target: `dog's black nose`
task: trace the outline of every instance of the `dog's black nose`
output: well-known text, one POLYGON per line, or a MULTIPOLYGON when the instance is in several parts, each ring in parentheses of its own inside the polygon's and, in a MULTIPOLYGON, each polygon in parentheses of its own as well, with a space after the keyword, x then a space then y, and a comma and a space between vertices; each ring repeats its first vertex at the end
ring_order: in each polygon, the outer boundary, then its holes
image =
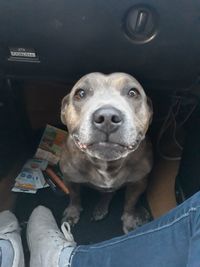
POLYGON ((103 107, 102 107, 95 111, 93 115, 93 123, 97 129, 98 128, 101 132, 102 131, 109 134, 110 133, 115 131, 119 128, 122 123, 122 114, 120 111, 113 107, 107 106, 103 107))

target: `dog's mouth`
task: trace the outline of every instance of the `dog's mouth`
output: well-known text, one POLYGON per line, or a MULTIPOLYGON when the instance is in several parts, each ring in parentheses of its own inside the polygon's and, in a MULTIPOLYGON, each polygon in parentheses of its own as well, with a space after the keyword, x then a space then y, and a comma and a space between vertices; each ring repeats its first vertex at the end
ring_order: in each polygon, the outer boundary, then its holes
POLYGON ((127 150, 134 150, 136 146, 135 144, 133 145, 128 145, 128 146, 116 143, 108 142, 96 142, 98 143, 94 143, 87 146, 87 148, 93 148, 91 147, 96 148, 109 149, 113 150, 111 149, 117 149, 122 150, 120 149, 127 150))
POLYGON ((95 150, 102 149, 110 149, 111 151, 114 150, 118 150, 122 152, 125 151, 135 151, 138 147, 141 141, 141 139, 139 138, 133 143, 131 145, 127 145, 111 142, 95 142, 87 144, 81 143, 77 135, 73 135, 73 138, 75 143, 78 147, 80 150, 85 151, 89 149, 95 150))

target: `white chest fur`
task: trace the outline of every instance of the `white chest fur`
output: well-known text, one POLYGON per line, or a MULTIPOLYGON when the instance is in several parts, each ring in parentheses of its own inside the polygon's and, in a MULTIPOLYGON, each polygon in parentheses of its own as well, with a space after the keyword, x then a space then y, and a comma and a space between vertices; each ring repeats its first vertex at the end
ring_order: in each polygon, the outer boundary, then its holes
POLYGON ((103 170, 98 170, 98 172, 101 176, 102 180, 101 178, 101 184, 100 182, 99 186, 104 188, 108 188, 112 187, 115 181, 115 179, 111 176, 108 174, 109 173, 103 170))

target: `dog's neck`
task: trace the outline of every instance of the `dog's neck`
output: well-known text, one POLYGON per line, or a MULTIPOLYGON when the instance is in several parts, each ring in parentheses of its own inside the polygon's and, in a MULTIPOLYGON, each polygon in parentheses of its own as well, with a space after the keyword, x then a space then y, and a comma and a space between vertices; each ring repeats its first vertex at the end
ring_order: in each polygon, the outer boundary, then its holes
POLYGON ((106 161, 95 158, 88 156, 89 161, 94 165, 97 170, 101 172, 112 173, 118 172, 121 168, 125 160, 124 158, 119 159, 114 161, 106 161))
POLYGON ((121 158, 117 160, 111 161, 102 160, 94 157, 89 156, 88 154, 80 150, 74 142, 73 140, 74 139, 69 136, 69 137, 67 140, 67 148, 71 155, 75 155, 73 154, 80 155, 82 154, 82 156, 80 157, 82 161, 84 156, 86 161, 90 162, 93 167, 100 173, 106 173, 109 175, 115 176, 126 163, 129 162, 130 157, 133 158, 135 154, 138 160, 139 159, 142 152, 145 147, 145 143, 146 143, 145 139, 143 140, 137 149, 137 151, 134 151, 128 154, 127 157, 121 158))

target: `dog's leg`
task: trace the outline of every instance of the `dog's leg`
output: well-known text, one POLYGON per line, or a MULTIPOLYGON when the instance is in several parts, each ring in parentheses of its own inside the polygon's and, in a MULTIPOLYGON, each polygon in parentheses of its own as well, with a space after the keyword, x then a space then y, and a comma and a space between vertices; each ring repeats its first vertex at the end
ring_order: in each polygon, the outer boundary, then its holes
POLYGON ((101 220, 102 219, 107 215, 109 208, 109 206, 114 194, 114 192, 111 192, 107 193, 101 193, 101 197, 99 201, 94 210, 93 215, 93 219, 97 221, 97 220, 101 220))
POLYGON ((70 196, 70 202, 68 206, 65 210, 63 214, 63 217, 62 222, 68 221, 66 222, 68 222, 72 225, 76 224, 79 220, 80 218, 80 214, 82 210, 81 204, 80 191, 80 185, 78 184, 72 183, 68 183, 67 186, 69 190, 70 196))
POLYGON ((127 187, 126 191, 125 202, 124 210, 121 220, 122 218, 123 226, 123 231, 126 233, 130 232, 129 231, 134 229, 144 223, 144 221, 147 221, 149 216, 147 212, 143 211, 142 218, 141 217, 137 212, 136 209, 136 205, 139 198, 141 194, 145 191, 147 183, 146 179, 145 179, 133 184, 129 184, 127 187))

